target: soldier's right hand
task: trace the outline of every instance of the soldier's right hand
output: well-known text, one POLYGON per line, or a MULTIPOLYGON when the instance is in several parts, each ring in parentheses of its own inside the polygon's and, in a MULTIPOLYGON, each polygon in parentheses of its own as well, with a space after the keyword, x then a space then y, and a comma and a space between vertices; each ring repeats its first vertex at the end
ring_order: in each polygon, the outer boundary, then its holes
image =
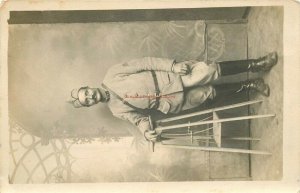
POLYGON ((154 131, 150 130, 146 130, 144 134, 145 139, 149 141, 156 142, 158 138, 158 134, 154 131))

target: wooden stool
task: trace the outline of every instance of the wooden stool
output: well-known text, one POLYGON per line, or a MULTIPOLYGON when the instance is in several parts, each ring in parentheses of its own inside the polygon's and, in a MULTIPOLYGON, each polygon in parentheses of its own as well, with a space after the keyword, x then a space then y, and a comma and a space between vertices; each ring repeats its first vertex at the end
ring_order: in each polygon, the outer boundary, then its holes
MULTIPOLYGON (((187 149, 193 149, 205 151, 231 152, 236 153, 258 154, 269 155, 271 154, 268 152, 256 150, 229 148, 222 147, 222 140, 237 140, 256 141, 261 139, 256 138, 246 137, 234 137, 222 136, 222 123, 227 122, 246 120, 273 117, 275 117, 275 114, 253 115, 237 117, 225 118, 219 118, 217 112, 235 108, 263 102, 263 100, 252 100, 254 101, 249 101, 235 104, 206 110, 173 117, 159 120, 152 123, 151 117, 149 117, 152 129, 156 131, 159 134, 160 142, 156 142, 157 145, 159 143, 160 147, 176 148, 187 149), (206 117, 198 121, 187 121, 187 123, 173 124, 171 123, 175 121, 181 120, 201 115, 206 117)), ((152 141, 152 149, 154 152, 154 144, 152 141)))

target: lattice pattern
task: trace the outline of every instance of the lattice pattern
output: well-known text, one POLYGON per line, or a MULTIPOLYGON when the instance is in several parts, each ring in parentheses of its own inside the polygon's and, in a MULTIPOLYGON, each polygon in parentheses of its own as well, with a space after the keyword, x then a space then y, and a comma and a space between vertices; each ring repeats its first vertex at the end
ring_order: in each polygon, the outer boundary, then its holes
POLYGON ((62 183, 71 181, 71 177, 73 173, 71 169, 72 163, 76 160, 70 155, 69 150, 72 145, 67 143, 62 139, 53 139, 48 142, 50 142, 48 146, 41 146, 41 139, 32 135, 31 135, 16 123, 10 120, 10 154, 11 156, 10 173, 9 177, 10 183, 62 183))

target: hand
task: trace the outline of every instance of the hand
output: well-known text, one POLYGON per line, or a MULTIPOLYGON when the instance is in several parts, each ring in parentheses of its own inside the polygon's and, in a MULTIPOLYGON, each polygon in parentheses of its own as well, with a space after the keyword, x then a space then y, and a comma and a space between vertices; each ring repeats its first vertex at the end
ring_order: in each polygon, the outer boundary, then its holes
POLYGON ((189 65, 199 62, 194 60, 188 60, 190 61, 185 61, 177 63, 174 64, 173 68, 173 72, 176 73, 180 74, 182 76, 186 75, 191 73, 191 70, 189 65))
POLYGON ((180 62, 182 63, 178 63, 174 64, 173 71, 173 72, 178 74, 182 76, 185 75, 189 74, 188 73, 188 68, 187 64, 180 62))
POLYGON ((145 138, 150 141, 153 142, 157 142, 158 136, 159 136, 155 131, 151 130, 146 130, 144 134, 145 138))

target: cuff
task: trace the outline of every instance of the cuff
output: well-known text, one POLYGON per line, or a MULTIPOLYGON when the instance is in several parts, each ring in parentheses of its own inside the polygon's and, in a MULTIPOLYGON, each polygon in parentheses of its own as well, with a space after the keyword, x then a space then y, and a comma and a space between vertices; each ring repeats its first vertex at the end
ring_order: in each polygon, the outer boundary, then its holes
POLYGON ((138 127, 141 133, 144 134, 144 132, 148 131, 150 128, 149 120, 147 119, 142 120, 139 124, 138 127))
POLYGON ((177 63, 176 60, 173 60, 173 62, 171 68, 171 72, 174 72, 174 65, 177 63))

